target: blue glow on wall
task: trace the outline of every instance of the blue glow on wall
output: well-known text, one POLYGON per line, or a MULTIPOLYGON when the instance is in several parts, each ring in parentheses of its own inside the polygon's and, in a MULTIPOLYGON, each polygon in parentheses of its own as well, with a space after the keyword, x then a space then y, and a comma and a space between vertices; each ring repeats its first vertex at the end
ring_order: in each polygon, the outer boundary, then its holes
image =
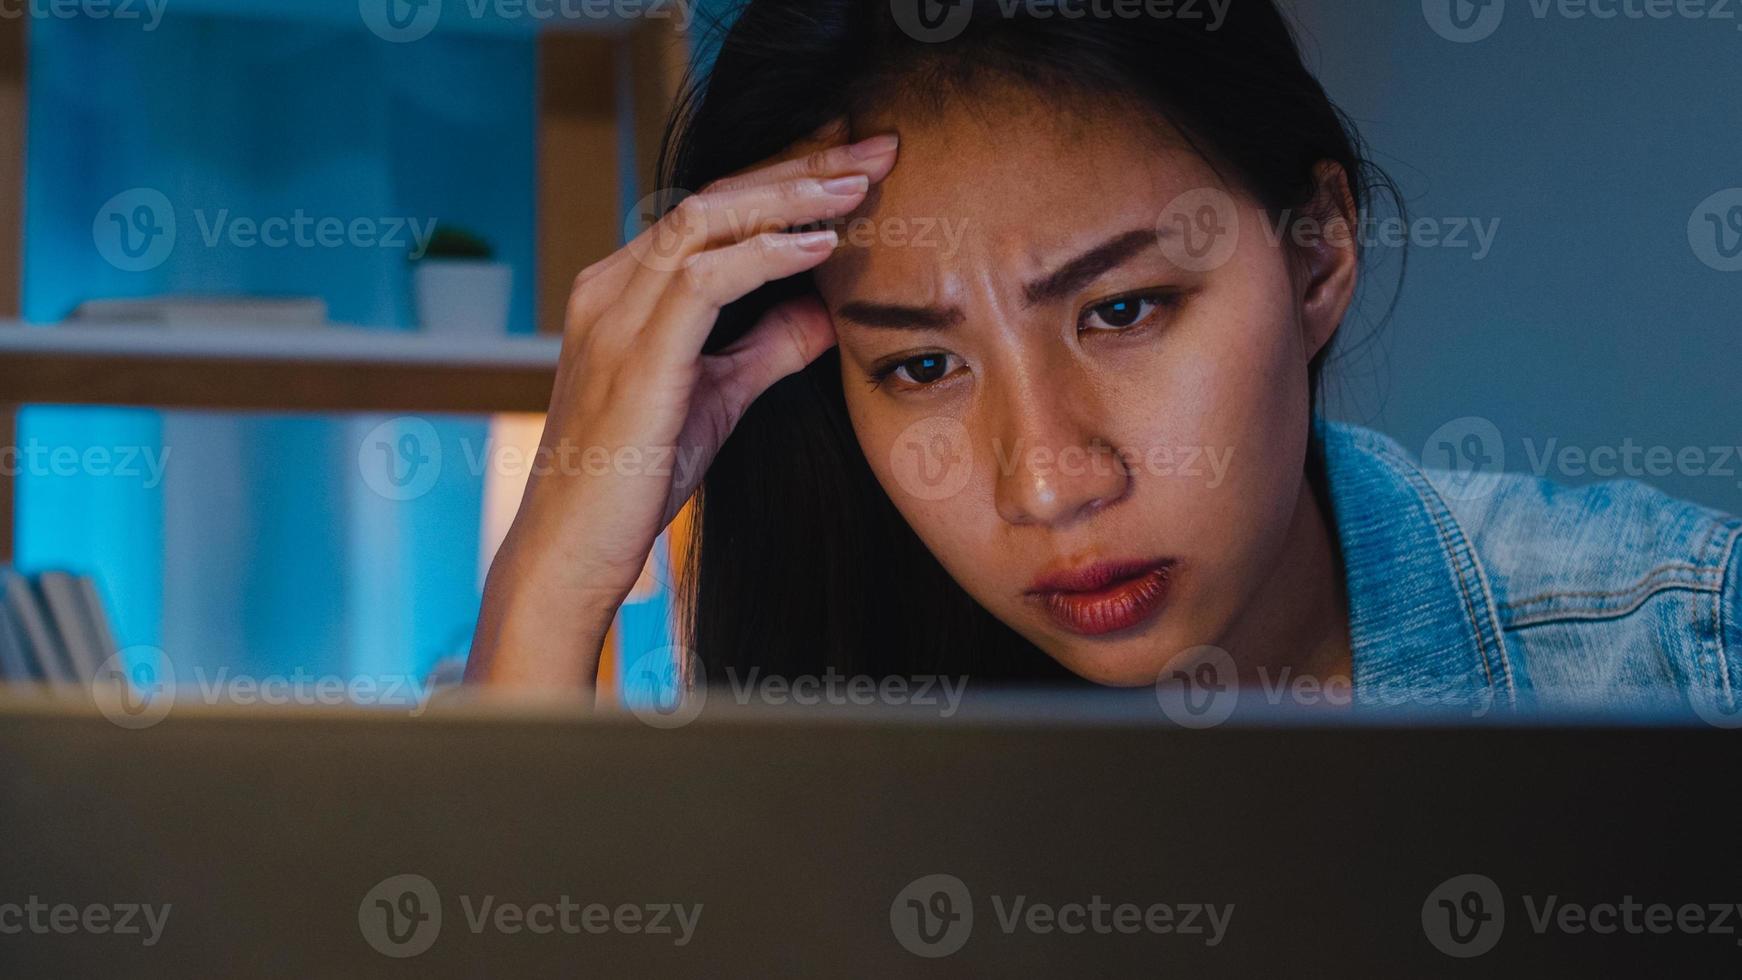
MULTIPOLYGON (((25 291, 25 318, 56 322, 83 299, 176 293, 319 295, 335 320, 381 329, 408 329, 414 323, 403 247, 240 247, 221 230, 238 218, 307 217, 438 220, 480 231, 516 269, 512 330, 532 332, 535 46, 530 37, 433 36, 417 44, 390 45, 357 26, 170 15, 153 32, 118 21, 40 19, 32 25, 25 291), (155 188, 173 203, 179 234, 167 261, 150 270, 123 272, 94 248, 92 218, 116 193, 155 188)), ((382 418, 275 417, 35 406, 20 415, 20 444, 150 449, 167 454, 163 481, 150 488, 112 475, 27 473, 19 480, 18 559, 23 568, 70 567, 100 576, 123 644, 161 644, 178 666, 225 664, 233 670, 420 674, 441 655, 463 651, 475 613, 480 477, 457 463, 420 499, 383 500, 358 478, 357 443, 382 418)), ((432 419, 444 443, 483 442, 482 419, 432 419)))

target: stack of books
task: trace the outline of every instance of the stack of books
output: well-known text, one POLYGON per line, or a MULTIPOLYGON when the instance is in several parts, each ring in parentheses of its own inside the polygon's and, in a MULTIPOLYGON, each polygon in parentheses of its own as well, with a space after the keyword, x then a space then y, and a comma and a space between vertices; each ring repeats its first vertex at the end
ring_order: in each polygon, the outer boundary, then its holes
POLYGON ((314 297, 264 297, 241 295, 170 295, 130 299, 89 300, 79 304, 67 320, 68 324, 143 324, 174 326, 209 326, 229 328, 248 326, 279 328, 289 326, 318 327, 328 325, 328 307, 324 300, 314 297))
POLYGON ((45 571, 30 578, 8 567, 0 567, 0 682, 7 684, 92 685, 118 649, 98 591, 92 578, 61 571, 45 571))

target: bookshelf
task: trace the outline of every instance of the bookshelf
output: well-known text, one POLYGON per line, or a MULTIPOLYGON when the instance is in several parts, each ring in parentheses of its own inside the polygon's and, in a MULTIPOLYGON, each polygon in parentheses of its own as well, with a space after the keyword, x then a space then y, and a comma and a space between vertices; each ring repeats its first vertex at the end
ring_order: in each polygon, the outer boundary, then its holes
MULTIPOLYGON (((0 19, 0 445, 15 445, 16 407, 27 404, 112 405, 228 411, 323 412, 542 412, 547 405, 559 345, 555 336, 466 338, 390 330, 259 326, 167 328, 142 325, 28 325, 19 321, 24 254, 23 223, 29 70, 26 60, 29 17, 0 19)), ((501 17, 499 5, 442 0, 440 30, 533 35, 537 49, 536 310, 540 332, 557 333, 573 275, 620 245, 624 186, 651 187, 661 127, 690 56, 686 37, 671 19, 619 20, 501 17)), ((188 0, 168 16, 212 16, 323 22, 363 31, 357 0, 188 0)), ((14 523, 12 478, 0 473, 0 563, 12 558, 14 523)))
POLYGON ((468 337, 349 327, 319 327, 104 325, 32 326, 0 321, 0 390, 15 403, 114 405, 207 410, 385 411, 486 413, 543 411, 548 401, 561 340, 554 336, 468 337))

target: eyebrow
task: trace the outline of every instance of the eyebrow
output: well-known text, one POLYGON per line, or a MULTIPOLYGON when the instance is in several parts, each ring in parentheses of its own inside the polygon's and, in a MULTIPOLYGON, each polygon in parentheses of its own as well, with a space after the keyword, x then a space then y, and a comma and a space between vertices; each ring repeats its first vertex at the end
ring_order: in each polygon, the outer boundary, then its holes
MULTIPOLYGON (((1069 295, 1132 258, 1145 249, 1157 244, 1159 236, 1156 228, 1139 228, 1119 234, 1072 259, 1056 270, 1024 286, 1023 295, 1025 305, 1032 306, 1069 295)), ((840 317, 870 328, 905 330, 942 330, 960 323, 966 316, 957 307, 934 307, 854 301, 843 305, 837 313, 840 317)))

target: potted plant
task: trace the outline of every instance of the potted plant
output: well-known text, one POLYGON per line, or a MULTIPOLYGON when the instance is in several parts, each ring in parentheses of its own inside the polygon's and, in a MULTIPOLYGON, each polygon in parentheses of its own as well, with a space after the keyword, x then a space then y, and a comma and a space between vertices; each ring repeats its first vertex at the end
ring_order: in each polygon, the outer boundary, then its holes
POLYGON ((507 330, 512 286, 512 267, 494 260, 494 250, 482 237, 461 228, 438 226, 422 255, 414 259, 414 285, 418 318, 423 330, 445 333, 505 334, 507 330))

